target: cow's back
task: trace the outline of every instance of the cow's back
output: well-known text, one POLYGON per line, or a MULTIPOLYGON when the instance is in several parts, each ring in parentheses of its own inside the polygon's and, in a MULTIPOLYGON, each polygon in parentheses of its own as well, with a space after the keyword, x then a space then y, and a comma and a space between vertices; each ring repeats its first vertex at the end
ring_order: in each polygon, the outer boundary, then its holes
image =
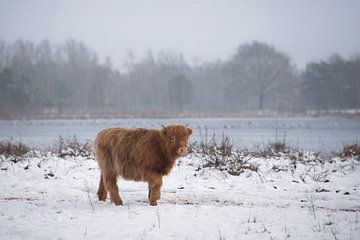
POLYGON ((141 181, 143 177, 145 168, 147 167, 147 156, 154 154, 153 151, 154 146, 152 142, 156 131, 144 129, 134 129, 112 128, 101 131, 97 136, 95 142, 95 152, 99 165, 102 170, 115 171, 117 175, 121 175, 123 178, 132 180, 141 181))

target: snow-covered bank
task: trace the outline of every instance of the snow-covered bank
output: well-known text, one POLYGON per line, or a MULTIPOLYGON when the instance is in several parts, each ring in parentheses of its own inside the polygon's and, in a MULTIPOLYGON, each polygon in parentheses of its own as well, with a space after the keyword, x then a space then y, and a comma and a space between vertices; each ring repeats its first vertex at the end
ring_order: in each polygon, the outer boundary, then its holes
POLYGON ((286 157, 253 158, 249 161, 258 167, 258 172, 246 170, 236 177, 212 168, 202 168, 204 159, 194 154, 180 160, 169 176, 165 177, 161 198, 157 207, 151 207, 147 202, 147 184, 120 180, 118 183, 125 206, 117 207, 109 202, 99 202, 96 196, 99 174, 97 163, 91 158, 67 156, 63 159, 49 153, 33 153, 19 161, 0 155, 0 239, 7 239, 288 239, 360 239, 360 162, 354 159, 333 158, 322 163, 314 161, 303 161, 296 164, 286 157))

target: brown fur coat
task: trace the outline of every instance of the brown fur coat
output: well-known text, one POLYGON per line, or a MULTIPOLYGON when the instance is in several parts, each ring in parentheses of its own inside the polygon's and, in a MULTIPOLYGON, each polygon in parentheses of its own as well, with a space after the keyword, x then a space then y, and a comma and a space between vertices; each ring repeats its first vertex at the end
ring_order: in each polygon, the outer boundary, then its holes
POLYGON ((101 131, 97 136, 95 142, 95 152, 101 172, 99 188, 98 192, 99 200, 105 200, 109 191, 111 199, 117 206, 123 203, 118 193, 118 188, 116 182, 117 176, 121 176, 126 180, 145 181, 149 183, 149 200, 151 205, 156 205, 156 201, 160 198, 160 190, 162 183, 162 176, 169 174, 177 158, 186 154, 187 150, 188 139, 192 131, 188 126, 177 125, 170 125, 159 130, 142 128, 136 129, 112 128, 101 131))

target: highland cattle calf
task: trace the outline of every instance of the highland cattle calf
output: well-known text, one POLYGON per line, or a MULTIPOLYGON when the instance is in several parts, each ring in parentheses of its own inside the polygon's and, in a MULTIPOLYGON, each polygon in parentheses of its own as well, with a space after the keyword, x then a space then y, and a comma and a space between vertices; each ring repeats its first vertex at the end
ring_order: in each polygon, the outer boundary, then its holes
POLYGON ((122 199, 120 198, 117 183, 117 177, 120 176, 127 180, 142 181, 148 182, 148 189, 149 191, 148 198, 150 205, 155 206, 160 198, 160 191, 162 184, 162 177, 170 172, 178 157, 186 155, 188 149, 187 146, 189 137, 192 133, 192 129, 186 126, 180 125, 171 125, 162 128, 161 130, 140 128, 136 129, 113 128, 105 129, 98 133, 95 142, 95 153, 101 172, 99 187, 97 194, 100 201, 105 201, 109 191, 111 201, 117 205, 122 205, 122 199))

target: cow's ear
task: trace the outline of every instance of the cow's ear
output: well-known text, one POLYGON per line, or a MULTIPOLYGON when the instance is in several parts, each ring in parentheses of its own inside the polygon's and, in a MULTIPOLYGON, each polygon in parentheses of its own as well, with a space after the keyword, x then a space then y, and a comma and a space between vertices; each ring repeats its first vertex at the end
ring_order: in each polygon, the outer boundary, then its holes
POLYGON ((188 135, 191 135, 192 133, 192 129, 188 127, 187 130, 188 135))
POLYGON ((169 136, 167 134, 167 130, 164 126, 160 131, 160 136, 164 139, 162 140, 169 141, 169 136))

